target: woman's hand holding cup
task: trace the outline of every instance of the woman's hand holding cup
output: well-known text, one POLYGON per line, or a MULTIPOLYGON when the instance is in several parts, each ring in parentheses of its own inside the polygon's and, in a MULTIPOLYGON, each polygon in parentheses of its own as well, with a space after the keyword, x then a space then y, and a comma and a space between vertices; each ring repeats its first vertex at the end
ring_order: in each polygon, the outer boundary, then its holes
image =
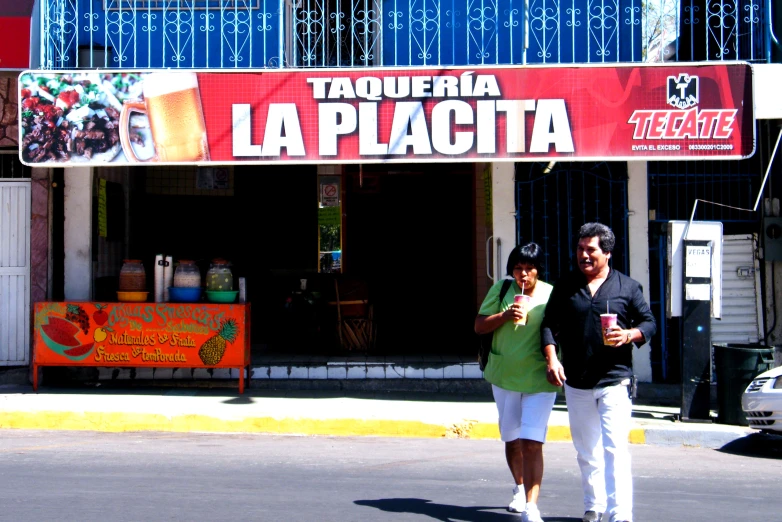
POLYGON ((514 295, 514 304, 511 306, 519 312, 514 315, 514 325, 527 325, 527 315, 530 299, 530 295, 519 294, 514 295))
POLYGON ((513 324, 517 324, 517 322, 525 317, 525 311, 522 306, 517 303, 512 303, 505 312, 507 320, 512 322, 513 324))

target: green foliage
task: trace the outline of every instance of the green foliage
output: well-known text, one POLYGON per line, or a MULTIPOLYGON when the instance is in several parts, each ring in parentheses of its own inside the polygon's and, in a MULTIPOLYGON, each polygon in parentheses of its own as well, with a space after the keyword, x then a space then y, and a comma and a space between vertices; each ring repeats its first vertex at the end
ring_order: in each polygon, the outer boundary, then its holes
POLYGON ((340 225, 322 225, 319 227, 320 231, 320 251, 323 252, 340 250, 340 225))

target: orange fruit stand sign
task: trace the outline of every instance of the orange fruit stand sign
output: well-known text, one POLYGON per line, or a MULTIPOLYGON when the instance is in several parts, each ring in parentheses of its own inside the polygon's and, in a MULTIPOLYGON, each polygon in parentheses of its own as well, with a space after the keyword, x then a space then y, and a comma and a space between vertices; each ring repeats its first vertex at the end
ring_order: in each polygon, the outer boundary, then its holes
POLYGON ((250 370, 250 304, 176 303, 39 302, 35 304, 33 340, 33 388, 37 390, 38 366, 157 367, 190 368, 239 368, 239 393, 244 391, 244 369, 250 370))

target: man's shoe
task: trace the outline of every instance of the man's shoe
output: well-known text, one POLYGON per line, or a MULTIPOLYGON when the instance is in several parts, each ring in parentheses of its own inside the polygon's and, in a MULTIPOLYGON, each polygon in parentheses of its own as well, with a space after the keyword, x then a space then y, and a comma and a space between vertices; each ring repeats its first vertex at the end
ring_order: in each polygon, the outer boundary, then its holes
POLYGON ((509 504, 507 510, 513 513, 522 513, 525 511, 526 503, 526 498, 525 491, 517 486, 515 486, 513 490, 513 498, 509 504))
POLYGON ((522 522, 543 522, 538 509, 534 504, 527 504, 525 510, 521 515, 522 522))
POLYGON ((585 512, 583 517, 582 518, 582 522, 600 522, 600 521, 602 517, 602 513, 595 512, 590 510, 585 512))

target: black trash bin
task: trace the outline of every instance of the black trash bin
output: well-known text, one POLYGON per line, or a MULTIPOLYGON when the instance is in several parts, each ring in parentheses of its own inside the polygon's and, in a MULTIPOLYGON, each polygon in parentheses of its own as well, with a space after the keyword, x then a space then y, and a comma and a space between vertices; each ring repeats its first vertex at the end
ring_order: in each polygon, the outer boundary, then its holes
POLYGON ((718 423, 747 426, 748 422, 741 406, 741 398, 745 389, 758 374, 774 367, 774 347, 757 344, 741 344, 719 343, 713 344, 717 385, 718 423))

